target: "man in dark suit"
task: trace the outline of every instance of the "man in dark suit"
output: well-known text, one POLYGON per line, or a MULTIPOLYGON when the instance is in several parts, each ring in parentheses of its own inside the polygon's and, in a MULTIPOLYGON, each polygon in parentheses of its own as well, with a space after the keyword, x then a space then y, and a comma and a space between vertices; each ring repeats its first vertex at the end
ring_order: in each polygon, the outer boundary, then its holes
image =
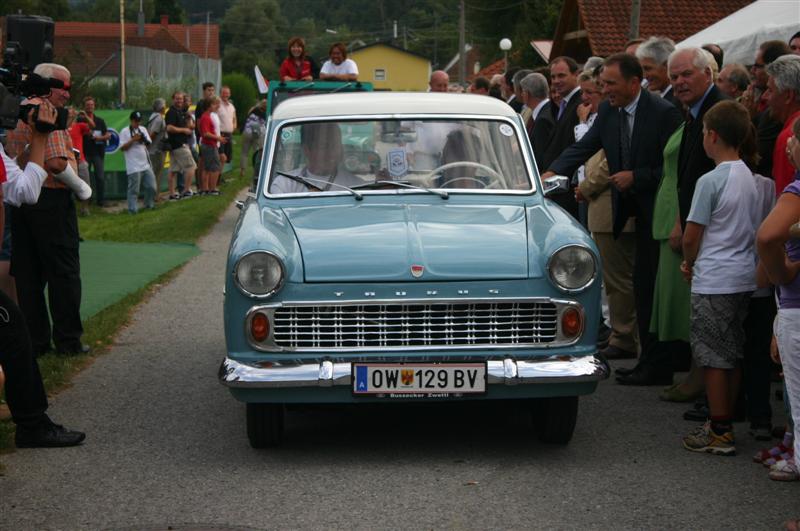
MULTIPOLYGON (((578 81, 579 67, 572 58, 563 56, 554 59, 550 64, 551 85, 561 96, 561 100, 558 106, 551 106, 551 110, 556 120, 550 139, 539 162, 541 168, 547 168, 561 155, 564 150, 575 142, 574 131, 579 122, 576 110, 581 102, 581 93, 578 81)), ((568 212, 576 219, 578 219, 578 208, 574 193, 574 186, 570 186, 569 190, 564 193, 552 196, 552 199, 568 212)))
POLYGON ((676 226, 675 236, 685 226, 696 184, 700 177, 714 168, 715 164, 705 153, 702 136, 703 126, 702 120, 706 112, 718 102, 725 98, 713 82, 712 69, 706 55, 699 48, 688 48, 679 50, 671 56, 669 65, 670 75, 676 96, 688 111, 678 159, 678 187, 680 226, 676 226))
MULTIPOLYGON (((658 244, 652 237, 652 219, 655 196, 661 179, 663 166, 663 149, 668 139, 681 122, 681 113, 671 104, 641 88, 642 68, 637 59, 629 54, 616 54, 606 59, 601 75, 604 95, 608 99, 600 105, 595 123, 581 140, 571 146, 549 166, 543 178, 558 174, 569 175, 600 149, 604 149, 607 157, 612 188, 613 234, 618 237, 630 216, 636 216, 636 253, 634 271, 634 284, 638 325, 643 352, 648 348, 649 328, 658 258, 658 244)), ((650 384, 671 384, 671 374, 646 373, 638 377, 650 384)))
MULTIPOLYGON (((706 156, 703 146, 702 119, 705 113, 715 104, 725 98, 712 81, 711 59, 699 48, 686 48, 672 53, 669 58, 668 70, 674 93, 679 106, 688 110, 678 158, 678 182, 679 216, 670 238, 670 246, 677 252, 681 252, 682 229, 685 225, 690 208, 695 186, 700 177, 715 167, 714 162, 706 156)), ((618 379, 621 383, 632 384, 646 383, 646 377, 672 375, 674 358, 690 352, 688 345, 681 341, 651 343, 652 347, 643 351, 638 364, 632 371, 618 370, 618 379)), ((675 315, 676 319, 689 317, 675 315)))

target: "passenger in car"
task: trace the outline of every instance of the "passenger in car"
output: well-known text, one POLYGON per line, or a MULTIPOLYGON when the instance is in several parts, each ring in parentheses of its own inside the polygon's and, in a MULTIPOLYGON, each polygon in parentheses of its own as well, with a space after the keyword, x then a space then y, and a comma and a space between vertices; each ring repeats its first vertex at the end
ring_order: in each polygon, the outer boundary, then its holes
POLYGON ((340 186, 348 187, 363 184, 362 180, 345 169, 340 167, 343 157, 341 131, 337 123, 329 122, 303 124, 301 128, 301 146, 306 163, 303 167, 288 172, 300 179, 297 180, 275 173, 269 189, 272 194, 298 193, 341 190, 340 186), (305 185, 302 180, 308 181, 305 185))

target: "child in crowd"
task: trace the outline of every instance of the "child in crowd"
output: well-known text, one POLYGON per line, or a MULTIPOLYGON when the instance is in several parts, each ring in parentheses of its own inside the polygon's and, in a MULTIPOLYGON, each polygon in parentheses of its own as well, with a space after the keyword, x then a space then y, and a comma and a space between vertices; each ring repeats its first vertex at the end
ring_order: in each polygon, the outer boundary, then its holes
MULTIPOLYGON (((774 209, 761 226, 758 233, 758 250, 761 261, 760 266, 772 283, 777 286, 779 305, 778 315, 774 327, 778 358, 783 368, 785 387, 785 401, 790 411, 790 421, 784 441, 778 449, 783 449, 787 452, 779 457, 785 457, 773 465, 769 473, 771 480, 794 481, 800 479, 800 470, 797 465, 797 456, 800 449, 800 354, 800 235, 794 227, 800 217, 800 180, 796 179, 783 190, 774 209)), ((793 135, 787 145, 787 154, 795 167, 800 169, 800 119, 793 124, 793 135)), ((796 530, 799 521, 787 522, 787 529, 793 526, 796 530)))
POLYGON ((756 288, 755 274, 756 264, 754 244, 756 231, 760 222, 760 209, 755 200, 757 191, 753 174, 743 160, 757 157, 755 133, 745 106, 733 101, 722 101, 711 108, 703 118, 703 146, 708 157, 716 162, 716 168, 698 179, 683 239, 684 262, 680 265, 684 276, 691 284, 691 310, 690 341, 695 361, 703 370, 710 411, 710 420, 683 439, 684 447, 690 451, 711 453, 717 455, 736 455, 732 421, 734 404, 741 378, 741 363, 745 339, 743 325, 751 295, 756 288))

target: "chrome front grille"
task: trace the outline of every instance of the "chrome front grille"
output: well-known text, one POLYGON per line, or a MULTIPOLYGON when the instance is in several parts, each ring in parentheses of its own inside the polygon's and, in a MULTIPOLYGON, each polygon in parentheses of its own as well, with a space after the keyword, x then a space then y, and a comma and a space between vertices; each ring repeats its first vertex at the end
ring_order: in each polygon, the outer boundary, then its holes
POLYGON ((276 347, 296 350, 315 349, 412 348, 442 348, 507 346, 545 344, 555 341, 558 330, 558 308, 553 302, 477 302, 292 306, 275 308, 273 316, 272 342, 276 347))

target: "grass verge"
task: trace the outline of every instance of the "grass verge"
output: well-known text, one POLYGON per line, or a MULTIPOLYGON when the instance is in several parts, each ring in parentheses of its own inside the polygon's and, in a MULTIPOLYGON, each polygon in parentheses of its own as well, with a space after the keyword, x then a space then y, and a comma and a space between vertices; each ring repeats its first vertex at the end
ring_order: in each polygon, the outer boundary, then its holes
MULTIPOLYGON (((211 229, 238 194, 251 183, 251 171, 246 171, 244 177, 238 176, 238 168, 225 175, 225 183, 220 196, 206 196, 171 202, 161 202, 153 211, 141 211, 136 215, 128 215, 127 210, 117 213, 109 213, 93 207, 90 215, 79 219, 81 236, 87 240, 141 243, 175 242, 194 243, 211 229)), ((107 352, 119 331, 128 323, 134 310, 163 284, 172 279, 182 265, 155 279, 151 282, 84 321, 84 341, 93 348, 89 354, 70 357, 48 354, 38 358, 40 371, 49 396, 70 385, 73 376, 92 363, 96 357, 107 352)), ((0 454, 13 447, 14 423, 10 420, 0 420, 0 454)), ((238 161, 238 143, 236 143, 233 161, 238 161)))

